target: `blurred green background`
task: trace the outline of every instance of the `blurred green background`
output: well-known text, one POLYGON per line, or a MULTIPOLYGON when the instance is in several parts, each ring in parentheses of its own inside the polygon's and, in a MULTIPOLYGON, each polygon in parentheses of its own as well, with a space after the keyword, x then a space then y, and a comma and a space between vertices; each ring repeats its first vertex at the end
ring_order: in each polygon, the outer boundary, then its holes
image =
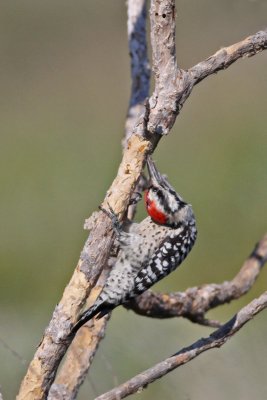
MULTIPOLYGON (((75 1, 2 0, 0 6, 0 76, 1 98, 0 113, 1 135, 0 179, 1 185, 0 209, 1 231, 0 313, 0 385, 5 399, 13 399, 29 362, 64 288, 72 273, 87 235, 83 230, 83 221, 97 208, 115 175, 121 156, 121 141, 128 102, 130 84, 125 1, 75 1)), ((197 87, 187 102, 170 135, 162 140, 154 156, 161 171, 167 174, 172 184, 193 206, 197 217, 199 236, 193 252, 180 269, 157 286, 156 290, 173 291, 208 282, 220 282, 232 278, 239 269, 243 261, 267 229, 267 134, 267 52, 239 62, 228 70, 206 80, 197 87)), ((266 312, 263 312, 220 350, 209 352, 157 382, 133 398, 145 399, 194 400, 267 399, 266 363, 267 357, 266 334, 266 312)), ((112 387, 117 380, 121 382, 211 331, 181 319, 158 321, 139 317, 121 307, 115 311, 94 363, 91 374, 80 392, 79 399, 90 399, 112 387)), ((177 0, 177 30, 178 62, 185 69, 222 48, 266 27, 267 0, 202 0, 177 0)), ((240 300, 211 312, 210 316, 225 321, 243 305, 266 290, 267 271, 263 270, 262 274, 249 294, 240 300)), ((139 219, 145 214, 141 209, 139 219)))

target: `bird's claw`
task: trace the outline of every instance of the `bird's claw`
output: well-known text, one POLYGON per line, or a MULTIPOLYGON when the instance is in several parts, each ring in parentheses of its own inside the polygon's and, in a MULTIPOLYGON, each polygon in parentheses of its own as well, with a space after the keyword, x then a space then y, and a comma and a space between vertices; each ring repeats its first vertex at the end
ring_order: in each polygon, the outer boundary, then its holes
POLYGON ((109 210, 106 209, 100 205, 99 208, 102 212, 110 218, 112 223, 113 228, 118 236, 119 236, 122 230, 122 226, 121 223, 120 223, 117 215, 112 208, 109 203, 107 203, 109 210))

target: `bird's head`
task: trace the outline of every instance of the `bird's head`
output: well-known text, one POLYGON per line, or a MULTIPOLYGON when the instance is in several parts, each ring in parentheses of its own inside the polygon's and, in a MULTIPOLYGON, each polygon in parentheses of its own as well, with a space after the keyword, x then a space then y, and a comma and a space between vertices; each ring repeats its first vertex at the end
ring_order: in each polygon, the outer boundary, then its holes
POLYGON ((175 229, 181 224, 188 224, 195 219, 191 205, 186 203, 179 194, 176 193, 174 189, 169 183, 166 177, 160 174, 151 158, 148 156, 147 164, 150 180, 150 185, 145 194, 145 203, 147 211, 153 221, 159 224, 168 226, 175 229))

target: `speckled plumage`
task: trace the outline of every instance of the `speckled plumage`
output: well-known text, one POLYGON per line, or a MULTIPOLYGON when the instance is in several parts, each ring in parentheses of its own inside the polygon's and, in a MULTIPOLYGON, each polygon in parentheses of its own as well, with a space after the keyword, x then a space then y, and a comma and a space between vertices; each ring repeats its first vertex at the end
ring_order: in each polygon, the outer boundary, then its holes
POLYGON ((178 267, 193 247, 197 233, 193 211, 191 205, 187 204, 172 188, 165 177, 161 176, 155 167, 154 163, 150 160, 149 169, 151 185, 145 197, 147 211, 151 215, 138 224, 133 222, 129 227, 128 232, 119 227, 115 216, 111 214, 118 237, 119 246, 120 250, 115 264, 102 291, 93 306, 82 315, 72 331, 74 333, 87 321, 95 316, 100 318, 117 306, 142 293, 178 267), (162 224, 162 215, 164 215, 164 224, 162 224), (160 209, 160 214, 154 211, 160 209))

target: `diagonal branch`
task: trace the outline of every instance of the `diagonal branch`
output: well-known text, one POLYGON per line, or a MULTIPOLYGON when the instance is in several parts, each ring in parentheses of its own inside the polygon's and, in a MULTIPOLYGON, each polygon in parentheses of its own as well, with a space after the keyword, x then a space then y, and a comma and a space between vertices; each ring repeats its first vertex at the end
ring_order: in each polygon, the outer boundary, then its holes
POLYGON ((143 389, 156 380, 164 376, 178 367, 187 363, 202 353, 208 350, 220 347, 256 315, 267 307, 267 292, 264 292, 259 298, 254 300, 242 309, 229 321, 217 330, 212 333, 209 337, 201 339, 189 346, 181 350, 172 356, 162 361, 138 375, 108 392, 96 398, 95 400, 113 400, 122 399, 143 389))
MULTIPOLYGON (((50 400, 64 399, 64 400, 76 398, 79 388, 83 382, 88 372, 101 340, 104 338, 106 327, 110 316, 106 316, 100 320, 88 323, 81 329, 79 331, 72 342, 62 366, 54 382, 49 391, 48 398, 50 400)), ((95 299, 105 281, 104 277, 107 275, 107 270, 104 270, 100 281, 91 293, 90 300, 95 299)))
POLYGON ((179 292, 167 294, 163 293, 154 293, 151 291, 147 291, 129 303, 126 307, 133 310, 138 314, 154 318, 161 318, 184 317, 189 319, 194 322, 208 324, 204 317, 207 311, 218 306, 239 298, 250 290, 258 276, 264 264, 267 260, 267 234, 265 234, 261 241, 257 244, 250 257, 246 260, 238 273, 231 281, 227 281, 221 284, 207 284, 197 287, 190 288, 183 292, 179 292))
POLYGON ((241 58, 253 56, 262 51, 267 49, 267 29, 257 32, 257 33, 251 36, 250 36, 243 40, 228 47, 223 48, 205 60, 197 64, 188 70, 188 72, 191 76, 194 81, 194 85, 198 83, 210 75, 216 73, 221 70, 228 68, 234 62, 241 58))
MULTIPOLYGON (((91 290, 94 286, 107 260, 113 240, 113 236, 111 222, 101 211, 95 216, 93 229, 92 229, 81 254, 78 264, 70 281, 64 291, 63 296, 56 308, 53 314, 52 318, 40 344, 30 364, 25 377, 21 384, 20 391, 17 397, 18 400, 31 399, 37 400, 46 398, 49 389, 54 379, 59 363, 64 355, 71 341, 66 339, 72 326, 75 322, 91 290)), ((135 186, 136 182, 140 175, 147 152, 151 150, 152 145, 152 141, 146 140, 139 135, 134 135, 130 139, 116 178, 110 188, 104 201, 104 206, 109 203, 117 214, 121 217, 125 212, 131 193, 135 186)))

